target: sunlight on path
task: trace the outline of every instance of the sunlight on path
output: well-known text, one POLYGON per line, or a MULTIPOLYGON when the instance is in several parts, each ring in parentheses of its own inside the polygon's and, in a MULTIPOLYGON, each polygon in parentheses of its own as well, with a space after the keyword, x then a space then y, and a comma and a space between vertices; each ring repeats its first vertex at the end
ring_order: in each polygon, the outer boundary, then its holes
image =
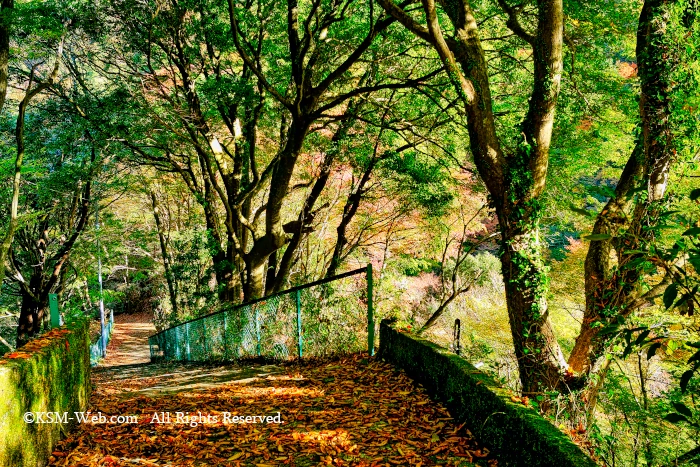
POLYGON ((247 466, 315 466, 320 465, 374 467, 391 465, 432 466, 496 466, 496 461, 479 444, 464 425, 457 425, 442 406, 434 402, 402 372, 385 363, 362 355, 353 355, 337 361, 276 366, 256 364, 239 365, 137 364, 96 368, 93 375, 94 389, 91 399, 91 412, 104 414, 108 422, 83 423, 54 449, 49 466, 247 466), (234 417, 272 417, 265 422, 234 421, 234 417), (109 421, 111 416, 132 416, 130 422, 109 421))
POLYGON ((112 337, 107 349, 107 357, 98 363, 98 367, 109 367, 121 365, 130 365, 150 362, 150 352, 148 344, 148 337, 156 333, 151 314, 143 313, 137 314, 122 314, 115 316, 115 322, 112 337))

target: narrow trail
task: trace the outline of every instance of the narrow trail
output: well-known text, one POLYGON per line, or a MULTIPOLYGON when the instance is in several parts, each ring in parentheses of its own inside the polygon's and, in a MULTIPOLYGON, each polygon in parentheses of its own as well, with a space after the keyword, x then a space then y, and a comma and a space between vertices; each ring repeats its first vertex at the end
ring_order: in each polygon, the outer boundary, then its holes
POLYGON ((115 316, 112 337, 107 348, 107 354, 106 358, 99 362, 98 367, 110 367, 124 365, 144 364, 150 362, 150 352, 148 344, 148 337, 156 332, 153 322, 152 315, 147 313, 141 313, 137 314, 121 314, 115 316))
POLYGON ((434 402, 402 372, 387 364, 365 355, 351 355, 336 361, 281 365, 214 365, 147 363, 149 323, 137 317, 131 323, 126 316, 118 321, 107 359, 93 371, 92 414, 98 417, 95 421, 82 423, 54 449, 49 466, 281 466, 314 466, 321 465, 369 467, 395 465, 428 466, 496 466, 496 462, 474 439, 465 427, 456 425, 444 408, 434 402), (130 416, 129 420, 111 418, 130 416))

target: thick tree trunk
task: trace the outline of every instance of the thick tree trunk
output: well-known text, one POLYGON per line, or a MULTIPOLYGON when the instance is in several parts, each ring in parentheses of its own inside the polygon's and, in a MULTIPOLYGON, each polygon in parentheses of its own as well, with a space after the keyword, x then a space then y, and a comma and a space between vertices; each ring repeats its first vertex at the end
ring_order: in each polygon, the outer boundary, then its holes
MULTIPOLYGON (((552 329, 547 308, 548 273, 540 237, 539 222, 543 209, 541 197, 545 187, 555 107, 559 92, 562 68, 563 20, 563 8, 561 0, 538 2, 538 25, 535 37, 525 37, 532 44, 535 77, 527 114, 521 125, 522 141, 514 153, 506 158, 502 191, 493 193, 501 230, 502 254, 501 259, 509 317, 515 352, 518 361, 523 394, 536 394, 553 389, 561 389, 566 362, 552 329)), ((483 177, 489 177, 488 172, 480 171, 483 177)))
POLYGON ((24 345, 41 332, 41 324, 45 320, 47 303, 40 294, 31 295, 24 290, 22 293, 22 305, 21 303, 17 340, 17 349, 24 345))
MULTIPOLYGON (((283 255, 278 268, 276 254, 268 270, 268 279, 266 285, 267 293, 279 292, 287 281, 299 246, 311 225, 315 214, 313 210, 327 184, 334 163, 340 153, 340 145, 347 136, 350 129, 354 125, 353 115, 361 108, 365 101, 354 100, 349 103, 345 113, 348 118, 341 121, 331 140, 330 145, 321 164, 319 173, 305 201, 304 206, 297 219, 297 226, 283 255)), ((360 83, 365 85, 368 74, 366 73, 360 83)))
POLYGON ((545 186, 554 113, 559 93, 562 68, 563 22, 563 0, 537 0, 537 28, 533 35, 519 24, 518 11, 503 0, 497 1, 508 17, 507 26, 533 49, 534 79, 526 116, 521 125, 522 139, 518 148, 505 155, 497 133, 490 88, 489 70, 479 36, 478 23, 468 0, 451 0, 444 2, 422 0, 428 28, 414 22, 410 14, 390 0, 378 0, 384 9, 410 30, 433 45, 441 58, 450 79, 464 104, 469 135, 469 144, 477 169, 489 192, 498 215, 502 238, 502 264, 511 329, 524 393, 535 393, 561 386, 565 362, 549 323, 546 300, 547 290, 547 274, 541 251, 538 222, 542 209, 540 197, 545 186), (453 38, 444 36, 436 4, 442 5, 454 31, 453 38))
POLYGON ((518 363, 523 394, 533 395, 540 394, 546 390, 559 387, 562 379, 562 371, 566 366, 566 361, 554 334, 549 320, 546 296, 548 279, 547 270, 542 257, 542 245, 539 238, 539 231, 536 226, 526 230, 515 229, 502 225, 502 246, 503 252, 501 258, 507 305, 515 353, 518 363))
POLYGON ((584 315, 580 331, 567 363, 573 371, 580 374, 589 374, 595 359, 602 351, 603 343, 597 339, 601 324, 607 321, 604 310, 609 307, 616 284, 611 272, 614 266, 613 259, 615 252, 615 238, 621 231, 629 226, 634 192, 640 183, 644 165, 643 160, 643 144, 638 142, 623 171, 612 198, 608 202, 597 218, 592 233, 596 235, 610 235, 610 238, 591 241, 585 262, 585 291, 586 301, 584 315))
MULTIPOLYGON (((246 284, 244 284, 244 300, 248 301, 263 296, 266 292, 264 281, 267 272, 268 260, 272 254, 276 252, 289 241, 282 228, 282 210, 289 188, 296 162, 309 128, 310 123, 298 117, 293 120, 287 142, 278 162, 273 169, 270 184, 270 191, 266 205, 265 216, 265 234, 254 242, 250 252, 244 255, 244 259, 246 266, 246 284)), ((275 271, 274 275, 275 281, 279 280, 275 271)), ((271 290, 275 288, 273 283, 271 290)))
MULTIPOLYGON (((265 282, 266 291, 265 292, 266 295, 280 291, 282 285, 289 273, 289 268, 291 268, 291 259, 288 263, 290 264, 285 268, 280 270, 279 273, 280 279, 279 286, 276 286, 278 275, 278 249, 269 256, 268 261, 265 282)), ((295 244, 291 244, 286 248, 289 250, 296 250, 297 244, 300 240, 296 240, 295 244)))
POLYGON ((244 285, 244 301, 250 301, 263 296, 265 291, 263 285, 266 269, 265 261, 261 263, 249 264, 246 265, 246 281, 244 285))
POLYGON ((641 88, 639 107, 642 135, 623 171, 614 196, 598 216, 593 234, 609 234, 611 238, 591 242, 586 260, 586 305, 582 328, 568 361, 572 369, 585 375, 591 371, 597 359, 603 355, 607 339, 599 334, 603 326, 620 317, 626 318, 635 309, 628 305, 639 297, 638 285, 641 274, 638 268, 628 266, 638 255, 626 251, 637 250, 648 239, 651 231, 648 227, 656 223, 656 211, 665 194, 671 163, 675 154, 672 129, 669 120, 671 113, 671 75, 675 65, 668 25, 672 0, 646 0, 640 15, 637 36, 637 58, 641 88), (646 187, 647 199, 636 203, 633 196, 638 187, 646 187), (612 259, 613 253, 618 257, 616 263, 612 259))

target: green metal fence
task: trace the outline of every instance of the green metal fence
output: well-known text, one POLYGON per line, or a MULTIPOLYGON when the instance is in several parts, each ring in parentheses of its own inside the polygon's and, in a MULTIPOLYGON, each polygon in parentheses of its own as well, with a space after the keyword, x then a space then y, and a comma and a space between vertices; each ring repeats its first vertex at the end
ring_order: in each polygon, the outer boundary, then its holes
POLYGON ((363 268, 297 287, 260 299, 239 305, 174 326, 150 337, 149 342, 152 361, 230 361, 247 358, 262 357, 277 360, 288 360, 305 357, 324 357, 336 354, 354 352, 366 349, 373 355, 375 328, 372 299, 372 265, 363 268))
POLYGON ((106 350, 111 338, 114 325, 114 317, 113 310, 109 310, 109 315, 104 327, 100 335, 95 342, 90 345, 90 354, 91 366, 95 367, 106 354, 106 350))

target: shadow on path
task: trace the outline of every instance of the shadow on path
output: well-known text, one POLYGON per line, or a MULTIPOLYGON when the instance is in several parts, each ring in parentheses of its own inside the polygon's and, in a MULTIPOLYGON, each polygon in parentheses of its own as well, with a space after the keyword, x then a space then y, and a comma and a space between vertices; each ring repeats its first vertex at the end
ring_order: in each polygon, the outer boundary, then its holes
POLYGON ((364 355, 352 355, 336 361, 278 366, 257 364, 248 365, 140 364, 100 368, 94 373, 95 389, 91 398, 92 411, 106 416, 106 422, 84 423, 56 447, 49 466, 208 466, 245 467, 294 466, 301 467, 322 465, 372 467, 395 465, 416 466, 495 466, 496 462, 473 438, 464 425, 457 425, 442 406, 430 400, 426 392, 403 373, 390 365, 364 355), (132 416, 132 421, 109 420, 113 416, 132 416))
POLYGON ((141 313, 137 314, 120 314, 115 316, 114 328, 111 340, 107 348, 107 357, 98 363, 98 367, 107 367, 123 365, 129 365, 150 362, 150 351, 148 343, 148 337, 156 333, 152 315, 147 313, 141 313))

